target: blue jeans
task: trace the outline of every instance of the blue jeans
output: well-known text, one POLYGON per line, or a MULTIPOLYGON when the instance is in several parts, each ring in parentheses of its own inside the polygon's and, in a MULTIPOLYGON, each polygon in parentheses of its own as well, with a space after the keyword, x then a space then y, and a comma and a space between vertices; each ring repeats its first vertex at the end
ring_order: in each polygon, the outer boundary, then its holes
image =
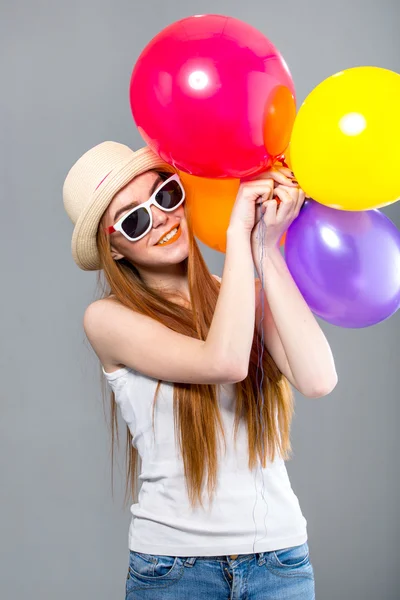
POLYGON ((284 600, 315 600, 315 585, 313 568, 310 561, 308 542, 303 544, 279 550, 252 554, 241 554, 234 558, 230 556, 192 557, 180 557, 146 554, 130 550, 129 565, 126 583, 126 600, 284 600))

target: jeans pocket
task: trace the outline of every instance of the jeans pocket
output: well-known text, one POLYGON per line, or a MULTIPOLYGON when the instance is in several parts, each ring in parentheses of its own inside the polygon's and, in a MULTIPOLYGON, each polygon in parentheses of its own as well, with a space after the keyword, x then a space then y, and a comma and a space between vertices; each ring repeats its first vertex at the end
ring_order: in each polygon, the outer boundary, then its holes
POLYGON ((148 554, 130 550, 128 575, 137 579, 152 581, 169 579, 174 575, 179 563, 179 557, 148 554))
POLYGON ((295 569, 303 566, 309 564, 309 550, 308 543, 306 542, 300 545, 277 550, 271 553, 271 565, 276 568, 289 569, 295 569))

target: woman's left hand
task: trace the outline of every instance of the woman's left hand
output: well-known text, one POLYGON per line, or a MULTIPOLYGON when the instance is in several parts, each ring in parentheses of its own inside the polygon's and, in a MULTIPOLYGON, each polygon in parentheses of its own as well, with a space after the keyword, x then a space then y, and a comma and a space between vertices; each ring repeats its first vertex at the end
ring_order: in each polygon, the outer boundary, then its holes
MULTIPOLYGON (((274 198, 270 200, 265 201, 257 207, 256 222, 251 233, 251 241, 253 256, 256 251, 258 257, 262 234, 261 227, 264 227, 263 248, 267 250, 278 246, 283 235, 298 215, 305 199, 305 193, 293 179, 293 175, 290 169, 281 166, 273 168, 282 174, 282 180, 285 183, 275 183, 274 198)), ((268 172, 257 176, 257 178, 268 177, 268 172)))

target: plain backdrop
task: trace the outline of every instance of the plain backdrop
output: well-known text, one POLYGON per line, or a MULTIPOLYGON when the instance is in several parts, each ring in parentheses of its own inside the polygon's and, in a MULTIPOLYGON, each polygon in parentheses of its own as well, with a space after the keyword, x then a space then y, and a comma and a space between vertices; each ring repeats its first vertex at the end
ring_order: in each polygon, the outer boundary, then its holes
MULTIPOLYGON (((70 253, 72 225, 62 206, 62 185, 69 168, 88 149, 105 140, 115 140, 136 148, 143 145, 132 118, 127 95, 131 70, 141 50, 162 28, 181 18, 195 14, 216 13, 237 17, 259 28, 279 48, 289 65, 297 90, 298 106, 318 83, 335 72, 358 65, 374 65, 400 72, 399 0, 310 0, 264 1, 94 0, 20 0, 16 2, 2 0, 0 11, 1 76, 0 113, 1 272, 0 351, 1 398, 0 441, 0 598, 18 600, 123 599, 128 560, 129 507, 123 507, 125 430, 123 424, 112 498, 110 472, 110 436, 102 405, 99 364, 84 335, 81 316, 96 294, 96 273, 80 271, 70 253)), ((398 545, 399 533, 399 354, 400 312, 375 327, 351 331, 320 322, 335 355, 339 383, 331 395, 314 401, 297 394, 292 433, 294 456, 286 465, 308 525, 310 556, 315 570, 317 600, 394 600, 400 597, 398 545)), ((212 273, 222 274, 224 255, 199 244, 212 273)), ((382 209, 400 228, 400 203, 382 209)), ((370 167, 380 170, 382 179, 390 176, 383 159, 370 167)), ((370 169, 353 176, 368 179, 370 169)))

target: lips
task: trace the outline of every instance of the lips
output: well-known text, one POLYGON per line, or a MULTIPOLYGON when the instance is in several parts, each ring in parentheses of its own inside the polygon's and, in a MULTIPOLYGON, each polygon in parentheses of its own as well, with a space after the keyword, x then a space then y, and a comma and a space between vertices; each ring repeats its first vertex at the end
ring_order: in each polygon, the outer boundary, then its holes
POLYGON ((154 245, 157 245, 167 234, 171 232, 174 228, 179 227, 179 223, 177 223, 173 225, 169 230, 165 231, 162 235, 154 245))

